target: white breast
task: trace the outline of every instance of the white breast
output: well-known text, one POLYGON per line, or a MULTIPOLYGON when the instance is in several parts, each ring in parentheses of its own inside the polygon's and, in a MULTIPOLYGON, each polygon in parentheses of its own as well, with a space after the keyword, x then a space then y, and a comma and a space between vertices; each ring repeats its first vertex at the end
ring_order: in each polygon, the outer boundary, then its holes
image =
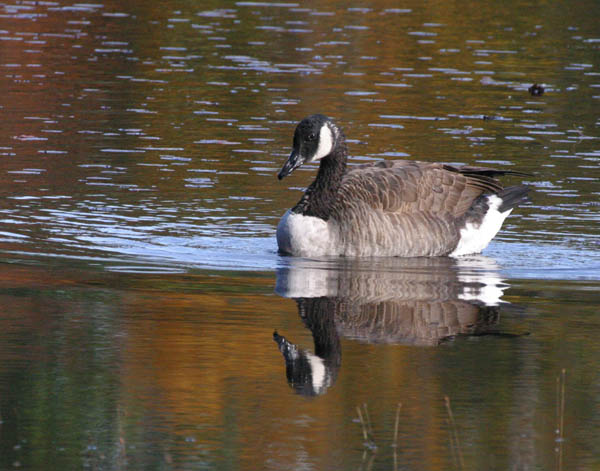
POLYGON ((335 241, 337 238, 334 231, 329 223, 319 218, 311 216, 305 216, 288 210, 281 219, 277 228, 277 239, 279 250, 285 253, 297 256, 310 257, 314 257, 339 254, 335 241))

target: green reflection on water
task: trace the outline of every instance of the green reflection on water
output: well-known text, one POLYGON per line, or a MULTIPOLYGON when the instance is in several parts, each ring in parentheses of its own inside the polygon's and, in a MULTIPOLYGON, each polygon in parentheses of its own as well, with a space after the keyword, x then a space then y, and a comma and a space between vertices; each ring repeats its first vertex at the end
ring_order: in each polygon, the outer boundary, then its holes
POLYGON ((312 337, 303 324, 293 301, 273 295, 274 278, 215 272, 195 275, 198 288, 194 290, 188 275, 165 275, 162 289, 153 275, 138 275, 73 272, 58 280, 54 271, 36 267, 26 270, 12 266, 0 293, 4 307, 1 361, 2 466, 9 469, 16 461, 27 469, 61 469, 82 466, 100 469, 139 467, 150 469, 195 466, 217 469, 256 468, 272 462, 284 467, 292 466, 300 452, 308 464, 328 466, 336 460, 345 470, 359 466, 363 459, 362 429, 355 421, 357 405, 367 403, 378 453, 366 456, 382 469, 393 465, 392 441, 397 402, 403 402, 396 459, 407 468, 446 468, 456 465, 449 439, 456 432, 466 467, 503 469, 521 461, 544 469, 555 465, 556 377, 566 368, 564 464, 590 470, 598 464, 595 436, 599 425, 595 370, 600 354, 596 344, 598 285, 593 282, 547 282, 510 280, 504 299, 512 304, 500 306, 499 330, 528 336, 515 337, 484 336, 457 338, 436 347, 368 344, 342 339, 342 364, 337 382, 320 398, 307 399, 294 393, 288 386, 281 357, 270 337, 275 327, 306 348, 312 349, 312 337), (444 395, 450 398, 456 431, 448 425, 444 395))

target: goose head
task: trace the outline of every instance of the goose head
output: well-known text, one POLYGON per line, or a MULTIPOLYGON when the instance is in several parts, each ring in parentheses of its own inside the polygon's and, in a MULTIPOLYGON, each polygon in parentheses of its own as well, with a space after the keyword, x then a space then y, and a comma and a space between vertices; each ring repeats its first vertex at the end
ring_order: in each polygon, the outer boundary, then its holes
POLYGON ((339 134, 338 129, 334 123, 327 117, 321 114, 314 114, 303 119, 297 126, 294 135, 292 152, 277 176, 279 180, 290 174, 304 163, 316 162, 326 157, 332 152, 336 145, 339 134))

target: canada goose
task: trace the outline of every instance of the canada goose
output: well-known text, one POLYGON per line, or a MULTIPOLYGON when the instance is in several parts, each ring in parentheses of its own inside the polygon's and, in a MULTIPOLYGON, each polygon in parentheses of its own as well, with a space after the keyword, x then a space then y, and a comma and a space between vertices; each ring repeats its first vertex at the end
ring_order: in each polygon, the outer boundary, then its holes
POLYGON ((281 218, 277 228, 277 241, 280 252, 297 256, 311 257, 328 256, 455 256, 481 252, 498 232, 504 220, 516 205, 526 200, 528 188, 522 185, 505 188, 493 177, 506 174, 527 175, 519 172, 467 166, 457 167, 445 164, 398 160, 359 165, 347 168, 347 148, 344 134, 332 120, 319 113, 305 118, 296 126, 291 154, 279 173, 277 178, 282 179, 304 163, 320 161, 317 178, 306 190, 300 201, 281 218))

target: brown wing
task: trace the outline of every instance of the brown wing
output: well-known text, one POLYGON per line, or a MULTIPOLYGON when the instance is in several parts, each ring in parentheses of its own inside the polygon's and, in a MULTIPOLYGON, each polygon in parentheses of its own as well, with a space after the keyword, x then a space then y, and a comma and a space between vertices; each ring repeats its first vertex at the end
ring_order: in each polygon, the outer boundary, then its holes
POLYGON ((464 221, 463 217, 478 196, 484 193, 496 193, 502 188, 493 175, 499 173, 495 170, 470 167, 455 167, 443 164, 408 161, 384 161, 376 163, 352 167, 345 175, 331 216, 339 223, 341 241, 349 255, 364 255, 374 247, 397 247, 397 255, 441 255, 449 253, 455 248, 460 236, 459 229, 464 221))
POLYGON ((465 214, 475 199, 483 193, 497 193, 503 189, 493 175, 506 172, 476 167, 455 167, 438 163, 431 163, 397 160, 399 161, 385 161, 353 167, 345 175, 342 186, 342 196, 354 199, 358 197, 370 206, 388 212, 397 213, 425 211, 434 214, 448 213, 458 218, 465 214))

